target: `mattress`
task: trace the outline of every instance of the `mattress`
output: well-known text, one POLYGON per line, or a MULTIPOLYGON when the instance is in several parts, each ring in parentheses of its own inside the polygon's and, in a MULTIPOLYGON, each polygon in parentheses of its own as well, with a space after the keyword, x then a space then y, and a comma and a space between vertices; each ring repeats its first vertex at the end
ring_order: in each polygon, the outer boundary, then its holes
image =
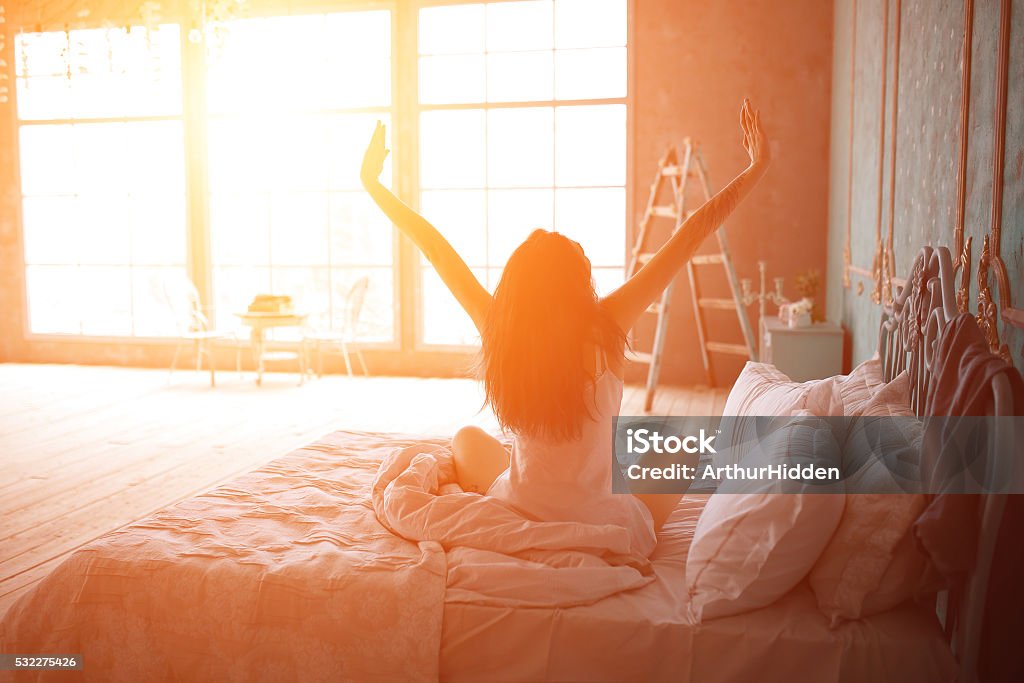
POLYGON ((770 607, 697 625, 689 622, 684 578, 686 555, 706 496, 686 496, 663 528, 652 560, 658 580, 640 589, 615 595, 591 605, 561 609, 503 609, 484 605, 445 604, 440 670, 443 681, 671 681, 676 682, 797 681, 861 683, 887 681, 932 683, 955 680, 955 664, 933 611, 912 604, 834 628, 816 606, 813 594, 805 582, 770 607))
MULTIPOLYGON (((656 580, 591 604, 556 609, 454 601, 446 588, 447 549, 434 542, 414 543, 394 535, 378 523, 368 496, 377 466, 390 452, 417 442, 414 438, 338 432, 209 492, 171 506, 82 547, 11 607, 0 623, 0 652, 84 654, 85 680, 442 680, 449 681, 510 680, 823 681, 951 681, 954 664, 933 615, 912 605, 831 630, 804 585, 767 609, 697 625, 688 622, 684 579, 686 554, 704 498, 686 497, 662 531, 652 562, 656 580)), ((66 678, 62 671, 32 678, 66 678)), ((0 681, 14 678, 0 671, 0 681)))

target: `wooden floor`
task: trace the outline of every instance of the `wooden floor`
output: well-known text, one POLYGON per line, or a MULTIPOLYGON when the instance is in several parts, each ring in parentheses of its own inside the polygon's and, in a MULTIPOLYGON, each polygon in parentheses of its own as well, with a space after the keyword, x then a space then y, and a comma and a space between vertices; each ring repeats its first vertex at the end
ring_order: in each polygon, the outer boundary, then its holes
MULTIPOLYGON (((236 475, 255 468, 329 432, 341 429, 448 436, 465 423, 495 429, 495 420, 489 411, 481 411, 482 395, 477 382, 459 379, 327 377, 298 386, 295 375, 270 374, 258 388, 252 375, 218 374, 218 387, 210 388, 207 375, 182 371, 169 378, 165 371, 77 366, 0 364, 0 614, 72 551, 98 537, 176 501, 208 489, 236 475)), ((727 390, 702 388, 662 388, 657 395, 652 414, 720 415, 727 390)), ((642 414, 643 388, 626 386, 621 415, 642 414)))

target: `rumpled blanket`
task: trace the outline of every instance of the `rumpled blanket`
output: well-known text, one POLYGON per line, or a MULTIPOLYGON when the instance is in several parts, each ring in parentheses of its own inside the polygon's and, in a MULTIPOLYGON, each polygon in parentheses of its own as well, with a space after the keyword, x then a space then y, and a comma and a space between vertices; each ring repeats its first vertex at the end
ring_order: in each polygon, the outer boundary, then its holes
POLYGON ((81 547, 0 617, 0 653, 71 653, 84 655, 83 672, 0 672, 0 680, 187 681, 438 681, 445 602, 478 602, 482 605, 577 605, 648 583, 646 559, 618 556, 628 544, 621 528, 533 523, 492 499, 473 494, 438 495, 439 487, 452 479, 453 468, 443 441, 339 431, 201 495, 181 501, 81 547))
POLYGON ((619 526, 531 520, 497 498, 459 491, 449 492, 455 482, 455 471, 450 452, 444 447, 419 444, 393 452, 381 465, 372 488, 373 506, 381 523, 396 534, 414 542, 437 542, 447 551, 447 601, 520 607, 565 607, 588 604, 614 594, 643 586, 654 580, 649 559, 631 553, 628 529, 619 526))

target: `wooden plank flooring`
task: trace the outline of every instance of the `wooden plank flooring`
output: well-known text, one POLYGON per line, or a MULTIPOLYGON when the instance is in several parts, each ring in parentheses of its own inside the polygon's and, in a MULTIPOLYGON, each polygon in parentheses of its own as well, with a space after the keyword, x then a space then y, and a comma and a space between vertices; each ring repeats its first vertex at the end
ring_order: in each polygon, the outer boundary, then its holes
MULTIPOLYGON (((207 374, 179 371, 170 379, 165 371, 80 366, 0 364, 0 614, 73 550, 110 531, 274 459, 329 432, 341 429, 447 436, 464 424, 476 424, 492 431, 497 426, 491 412, 482 409, 482 395, 478 383, 462 379, 374 378, 330 376, 298 386, 295 374, 269 374, 260 388, 249 374, 219 373, 217 388, 209 387, 207 374)), ((653 414, 720 415, 728 391, 724 389, 665 387, 657 393, 653 414)), ((642 414, 643 387, 626 386, 621 414, 642 414)))

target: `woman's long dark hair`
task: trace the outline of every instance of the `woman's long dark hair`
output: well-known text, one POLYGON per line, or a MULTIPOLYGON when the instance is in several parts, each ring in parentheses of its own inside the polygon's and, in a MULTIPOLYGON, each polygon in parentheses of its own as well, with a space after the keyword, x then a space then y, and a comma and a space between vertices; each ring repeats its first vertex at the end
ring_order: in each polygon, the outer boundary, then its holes
POLYGON ((596 377, 585 354, 588 348, 595 348, 606 360, 621 356, 625 346, 625 334, 601 308, 593 283, 590 263, 577 243, 560 234, 537 229, 511 254, 495 292, 482 335, 482 356, 480 366, 486 397, 502 427, 524 436, 562 441, 578 438, 584 421, 592 418, 587 401, 587 390, 593 390, 596 377))

